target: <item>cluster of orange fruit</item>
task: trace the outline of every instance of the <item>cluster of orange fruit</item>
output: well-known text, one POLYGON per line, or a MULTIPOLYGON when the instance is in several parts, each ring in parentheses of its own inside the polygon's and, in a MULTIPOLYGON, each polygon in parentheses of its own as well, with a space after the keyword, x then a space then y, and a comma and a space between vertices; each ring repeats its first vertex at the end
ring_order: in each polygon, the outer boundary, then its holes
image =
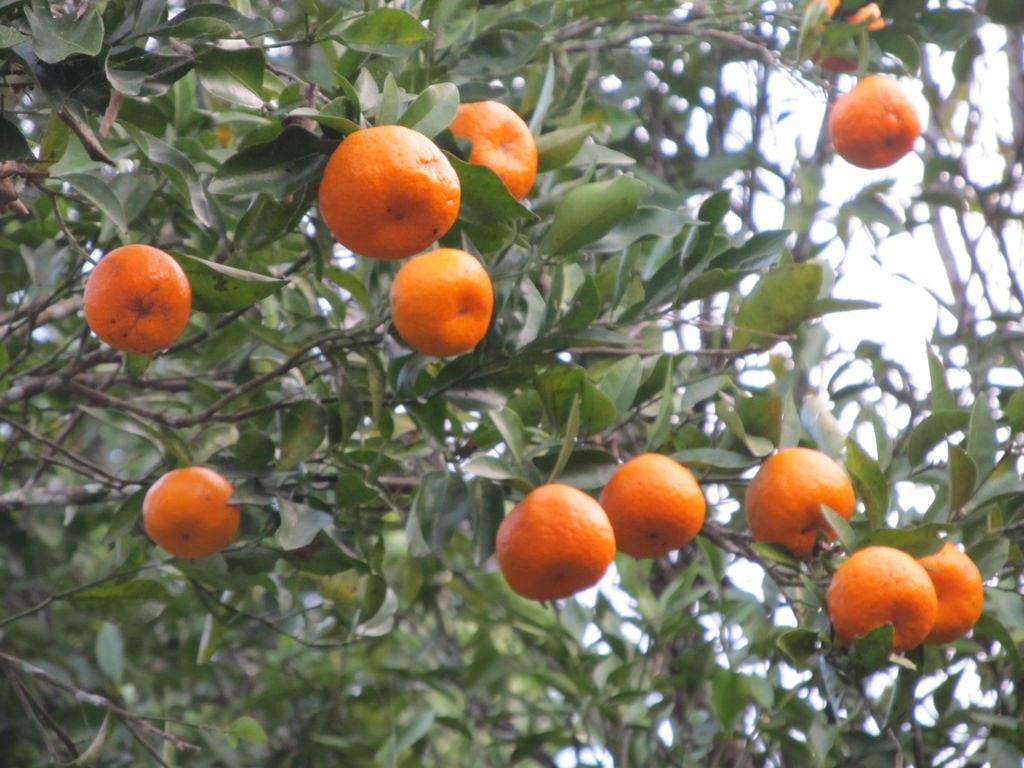
MULTIPOLYGON (((455 223, 461 202, 461 185, 457 172, 433 140, 415 130, 397 125, 380 125, 356 131, 345 138, 329 158, 319 189, 319 205, 324 221, 338 242, 354 253, 375 259, 396 260, 414 256, 445 235, 455 223)), ((417 353, 442 357, 455 356, 473 349, 487 333, 493 308, 493 286, 485 268, 476 257, 461 249, 441 248, 414 257, 400 268, 390 290, 391 317, 398 335, 417 353)), ((449 129, 455 137, 472 142, 469 161, 492 169, 516 200, 526 197, 533 185, 538 165, 538 150, 533 134, 520 116, 507 105, 493 100, 460 104, 449 129)))
MULTIPOLYGON (((461 200, 461 186, 454 168, 434 142, 414 130, 393 124, 359 130, 346 137, 329 159, 319 190, 320 213, 339 243, 358 254, 378 259, 399 260, 420 252, 443 236, 455 223, 461 200)), ((187 274, 169 253, 149 245, 129 244, 110 251, 90 271, 83 294, 86 323, 99 339, 115 349, 135 354, 149 354, 169 348, 183 333, 191 314, 192 296, 187 274)), ((396 332, 415 352, 442 357, 458 355, 473 349, 487 332, 493 307, 493 287, 485 267, 473 256, 462 249, 440 248, 411 259, 398 270, 389 295, 396 332)), ((170 554, 184 558, 204 558, 226 547, 236 535, 240 518, 238 507, 228 503, 234 489, 226 478, 208 468, 193 466, 167 472, 148 490, 143 503, 143 525, 151 540, 170 554)), ((490 167, 518 200, 532 189, 538 166, 538 147, 528 126, 512 109, 496 101, 460 104, 450 129, 454 136, 471 141, 470 162, 490 167)))
MULTIPOLYGON (((597 499, 573 487, 551 482, 532 490, 507 516, 498 528, 496 552, 499 568, 513 592, 533 600, 559 600, 598 583, 618 551, 639 558, 660 557, 691 542, 703 525, 707 503, 692 472, 667 456, 647 452, 624 463, 613 474, 597 499)), ((947 541, 937 553, 917 559, 891 546, 868 546, 852 554, 835 570, 827 594, 827 609, 838 639, 846 645, 885 624, 894 625, 893 651, 904 652, 923 643, 944 644, 967 634, 981 615, 984 590, 980 573, 969 556, 947 541)), ((764 460, 747 488, 744 508, 753 540, 780 545, 800 560, 810 557, 820 534, 832 541, 837 536, 822 512, 824 505, 848 521, 857 503, 851 481, 841 465, 822 452, 801 446, 780 449, 764 460)))
MULTIPOLYGON (((921 125, 916 111, 911 101, 895 79, 881 75, 869 75, 859 80, 851 90, 837 98, 830 109, 826 124, 826 130, 837 154, 852 164, 866 169, 876 169, 890 166, 910 152, 921 133, 921 125)), ((869 32, 881 29, 886 25, 877 3, 868 3, 855 11, 845 22, 851 24, 862 24, 869 32)), ((837 71, 850 72, 858 68, 855 61, 835 54, 812 58, 823 68, 837 71)), ((823 15, 830 20, 838 9, 839 0, 812 0, 812 5, 821 6, 823 15)))

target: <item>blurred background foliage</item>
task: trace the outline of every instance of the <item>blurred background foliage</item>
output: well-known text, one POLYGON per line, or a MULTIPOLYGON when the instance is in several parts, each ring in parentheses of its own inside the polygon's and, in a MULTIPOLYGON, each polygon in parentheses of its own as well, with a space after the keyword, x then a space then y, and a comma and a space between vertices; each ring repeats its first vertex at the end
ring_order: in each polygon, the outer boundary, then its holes
POLYGON ((844 0, 831 22, 801 0, 704 0, 642 3, 300 0, 296 3, 0 0, 0 671, 0 765, 372 766, 376 765, 1019 766, 1023 759, 1020 445, 1024 411, 1020 334, 1024 135, 1024 28, 1018 0, 887 0, 885 29, 871 32, 843 21, 861 3, 844 0), (923 555, 944 533, 967 548, 987 579, 985 615, 970 638, 894 660, 832 645, 822 591, 843 550, 827 547, 807 566, 749 542, 741 502, 752 468, 777 445, 811 444, 845 461, 862 503, 841 544, 889 543, 923 555), (459 221, 443 242, 478 253, 495 281, 496 309, 490 333, 473 353, 445 361, 411 354, 390 329, 386 295, 397 266, 341 252, 315 212, 316 185, 329 151, 358 126, 398 122, 426 133, 448 152, 464 187, 459 221), (619 460, 649 449, 673 455, 699 474, 711 508, 698 542, 659 562, 618 561, 600 588, 553 607, 511 595, 491 560, 496 524, 528 488, 555 478, 596 494, 619 460), (120 355, 89 336, 80 311, 83 278, 102 253, 128 241, 157 245, 179 257, 193 284, 195 312, 182 340, 156 358, 120 355), (827 102, 853 80, 813 63, 838 52, 859 68, 904 77, 927 126, 916 155, 883 172, 860 172, 834 159, 821 127, 827 102), (245 515, 240 539, 223 555, 192 563, 168 559, 146 541, 138 524, 142 493, 159 474, 183 464, 208 464, 232 479, 245 515), (527 203, 515 203, 491 172, 471 165, 446 128, 460 99, 500 98, 523 114, 540 140, 541 174, 527 203), (895 346, 925 318, 929 345, 895 346), (865 335, 883 310, 884 334, 865 335))

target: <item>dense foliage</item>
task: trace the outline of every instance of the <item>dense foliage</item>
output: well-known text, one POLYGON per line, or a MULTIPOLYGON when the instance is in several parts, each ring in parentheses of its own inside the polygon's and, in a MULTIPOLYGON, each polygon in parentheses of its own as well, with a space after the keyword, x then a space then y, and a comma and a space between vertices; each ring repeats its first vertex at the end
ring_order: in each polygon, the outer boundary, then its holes
POLYGON ((832 21, 803 0, 419 2, 232 0, 228 2, 0 0, 0 672, 0 765, 362 766, 367 765, 1018 766, 1024 758, 1021 435, 1024 425, 1020 341, 1024 143, 1024 19, 1017 0, 887 0, 878 32, 842 22, 861 2, 845 0, 832 21), (445 361, 410 353, 391 330, 386 296, 398 264, 356 258, 338 248, 316 213, 317 180, 330 151, 357 126, 396 122, 431 135, 453 160, 464 190, 459 220, 443 242, 478 253, 495 282, 495 317, 476 351, 445 361), (529 488, 553 478, 596 494, 619 460, 649 449, 672 455, 696 472, 709 500, 709 519, 695 543, 653 563, 620 556, 600 588, 553 606, 525 601, 510 593, 492 560, 496 524, 529 488), (986 577, 986 611, 970 638, 889 658, 873 635, 850 651, 832 640, 822 590, 843 553, 870 542, 934 552, 941 534, 963 545, 986 577), (748 538, 742 506, 752 468, 777 445, 811 444, 845 461, 861 504, 837 543, 802 565, 748 538), (181 341, 155 357, 118 354, 89 335, 80 309, 84 276, 103 253, 129 241, 157 245, 178 257, 192 281, 195 312, 181 341), (859 171, 834 158, 821 129, 827 101, 854 81, 812 63, 846 49, 862 69, 899 75, 921 107, 925 134, 914 155, 881 172, 859 171), (233 480, 243 512, 242 534, 226 553, 198 561, 172 560, 145 540, 138 521, 144 489, 170 467, 206 464, 233 480), (459 100, 502 99, 526 117, 540 141, 541 174, 522 205, 446 131, 459 100), (894 357, 900 324, 880 338, 856 334, 880 310, 918 327, 922 296, 931 308, 928 348, 894 357))

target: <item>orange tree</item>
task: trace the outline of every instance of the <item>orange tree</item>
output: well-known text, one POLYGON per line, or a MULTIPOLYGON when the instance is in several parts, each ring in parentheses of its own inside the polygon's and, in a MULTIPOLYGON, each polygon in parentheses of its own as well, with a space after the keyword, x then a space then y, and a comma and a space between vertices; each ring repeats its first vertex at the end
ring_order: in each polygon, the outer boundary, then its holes
POLYGON ((1013 766, 1024 755, 1021 435, 1024 423, 1020 348, 1024 21, 1018 0, 889 0, 854 22, 860 2, 729 0, 629 3, 324 0, 215 2, 0 0, 0 761, 4 766, 75 765, 1013 766), (486 336, 468 353, 439 359, 410 351, 390 322, 389 290, 401 263, 354 255, 336 243, 316 204, 326 159, 356 129, 395 123, 433 139, 459 176, 459 216, 437 244, 477 256, 493 281, 494 308, 486 336), (680 550, 649 560, 618 554, 599 587, 550 604, 521 599, 507 587, 492 556, 499 522, 533 488, 557 481, 597 498, 618 464, 643 453, 665 453, 694 473, 708 502, 702 532, 680 550), (870 544, 924 557, 951 540, 974 561, 985 583, 983 613, 967 636, 893 655, 890 623, 844 645, 831 630, 824 593, 841 561, 870 544), (146 356, 115 351, 91 334, 83 316, 83 285, 103 254, 135 242, 168 251, 189 276, 192 307, 184 332, 166 349, 146 356), (743 495, 760 462, 777 447, 812 446, 842 463, 858 496, 852 519, 822 510, 838 537, 799 559, 749 536, 743 495), (147 540, 141 521, 145 492, 170 469, 202 465, 227 478, 242 521, 230 545, 207 558, 176 560, 147 540), (919 111, 923 135, 895 166, 867 172, 836 158, 825 131, 826 106, 868 72, 898 78, 919 111), (449 128, 461 102, 500 100, 522 116, 538 141, 538 175, 521 203, 449 128))

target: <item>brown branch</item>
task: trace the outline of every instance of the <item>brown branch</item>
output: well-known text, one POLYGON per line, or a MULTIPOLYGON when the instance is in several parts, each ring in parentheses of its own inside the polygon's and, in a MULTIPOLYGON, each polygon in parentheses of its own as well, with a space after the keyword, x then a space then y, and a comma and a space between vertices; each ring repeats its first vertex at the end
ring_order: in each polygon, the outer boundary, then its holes
POLYGON ((108 710, 124 724, 132 724, 181 750, 192 749, 199 750, 198 745, 184 740, 152 724, 147 717, 136 714, 118 705, 104 695, 85 690, 69 682, 56 677, 25 660, 0 651, 0 665, 19 674, 31 677, 42 684, 62 691, 73 696, 76 701, 108 710))

